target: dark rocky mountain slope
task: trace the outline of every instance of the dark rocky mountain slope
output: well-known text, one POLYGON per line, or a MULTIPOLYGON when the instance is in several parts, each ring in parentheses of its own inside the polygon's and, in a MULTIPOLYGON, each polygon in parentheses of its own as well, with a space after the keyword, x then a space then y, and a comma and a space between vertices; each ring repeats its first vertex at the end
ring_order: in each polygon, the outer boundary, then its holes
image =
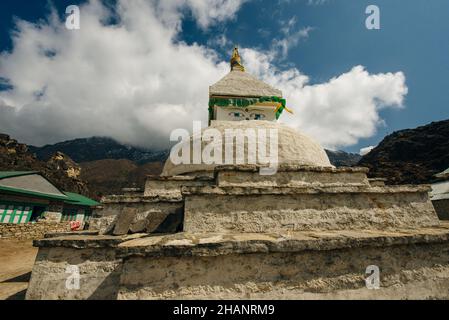
POLYGON ((84 162, 80 164, 82 169, 81 174, 81 178, 88 182, 90 189, 92 189, 96 198, 100 198, 101 196, 115 194, 122 194, 122 189, 131 187, 143 189, 147 175, 157 175, 162 172, 163 162, 156 162, 139 165, 127 159, 104 159, 88 162, 84 162))
MULTIPOLYGON (((158 151, 124 145, 110 138, 95 137, 83 139, 76 139, 42 147, 29 147, 8 138, 3 143, 0 161, 3 170, 32 170, 41 171, 58 186, 64 190, 82 193, 98 199, 104 195, 121 193, 123 188, 130 187, 144 188, 146 176, 150 174, 155 175, 160 174, 164 163, 169 154, 168 150, 158 151)), ((356 165, 362 156, 357 154, 347 153, 343 151, 334 151, 326 150, 332 164, 338 167, 356 165)))
MULTIPOLYGON (((169 155, 169 150, 153 150, 130 146, 122 144, 110 138, 100 137, 93 137, 91 138, 79 139, 71 140, 51 145, 47 145, 42 147, 36 147, 30 146, 30 151, 36 154, 39 159, 46 161, 56 152, 62 152, 70 157, 78 163, 90 162, 98 160, 111 159, 119 160, 126 159, 138 164, 161 162, 165 162, 169 155)), ((336 166, 351 166, 356 164, 361 158, 360 154, 347 153, 343 151, 336 151, 326 150, 332 164, 336 166)))
MULTIPOLYGON (((120 194, 123 188, 130 187, 144 188, 146 176, 150 174, 156 175, 161 173, 163 165, 169 154, 169 150, 158 151, 124 145, 110 138, 97 137, 82 139, 76 139, 41 147, 29 147, 30 151, 36 154, 41 161, 46 161, 54 154, 58 152, 62 152, 70 157, 79 164, 81 171, 80 178, 88 183, 92 195, 98 198, 104 195, 113 194, 120 194)), ((326 151, 332 163, 337 166, 351 166, 355 164, 360 160, 360 156, 356 154, 351 154, 341 151, 326 151)))
POLYGON ((48 161, 45 162, 37 159, 35 155, 29 151, 27 145, 19 143, 5 134, 0 134, 0 171, 39 171, 49 180, 61 190, 83 194, 89 197, 90 193, 87 185, 80 177, 80 167, 70 158, 61 152, 57 152, 49 157, 48 161))
POLYGON ((138 164, 142 164, 150 162, 164 161, 168 156, 168 151, 149 150, 142 148, 125 145, 118 142, 113 139, 104 137, 94 137, 90 138, 87 138, 71 140, 41 147, 30 146, 30 151, 36 154, 39 159, 46 161, 56 152, 62 152, 72 158, 75 162, 79 163, 107 159, 127 159, 138 164))
MULTIPOLYGON (((84 139, 76 139, 42 147, 29 147, 12 139, 3 133, 0 137, 0 170, 31 170, 40 171, 50 180, 63 190, 76 192, 96 197, 103 195, 121 193, 121 189, 127 187, 136 187, 143 188, 146 175, 151 174, 159 174, 170 151, 158 151, 123 145, 112 139, 96 137, 84 139)), ((364 157, 342 151, 334 151, 326 150, 332 164, 336 166, 351 166, 358 165, 370 168, 370 177, 386 177, 388 184, 427 183, 434 181, 433 175, 444 170, 449 167, 449 119, 413 129, 402 130, 389 135, 374 149, 364 157)))
POLYGON ((416 128, 398 131, 388 136, 374 149, 360 160, 358 165, 370 168, 370 176, 386 178, 388 184, 416 184, 429 183, 434 181, 434 175, 448 168, 449 166, 449 120, 434 122, 430 124, 416 128))

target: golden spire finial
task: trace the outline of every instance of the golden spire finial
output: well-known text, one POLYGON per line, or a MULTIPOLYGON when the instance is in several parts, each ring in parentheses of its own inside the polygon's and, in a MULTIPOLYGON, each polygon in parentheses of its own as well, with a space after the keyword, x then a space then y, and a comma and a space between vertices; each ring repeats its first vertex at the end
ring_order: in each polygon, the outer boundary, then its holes
POLYGON ((238 47, 236 46, 235 45, 233 52, 230 62, 231 67, 231 71, 234 70, 245 71, 245 69, 243 65, 242 66, 241 58, 238 51, 238 47))

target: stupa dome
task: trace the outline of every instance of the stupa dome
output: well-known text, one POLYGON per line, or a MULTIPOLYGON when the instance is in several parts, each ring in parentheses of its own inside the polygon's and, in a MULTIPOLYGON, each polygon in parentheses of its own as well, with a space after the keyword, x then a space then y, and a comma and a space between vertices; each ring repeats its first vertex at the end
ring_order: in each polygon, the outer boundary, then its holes
MULTIPOLYGON (((264 129, 268 138, 271 129, 277 129, 278 139, 278 144, 277 153, 278 165, 291 165, 321 167, 332 167, 332 166, 326 153, 319 143, 307 136, 285 125, 269 121, 260 121, 255 120, 251 121, 212 121, 211 126, 201 132, 210 129, 216 129, 221 135, 223 143, 223 152, 222 159, 225 160, 225 149, 224 145, 226 129, 239 130, 253 129, 257 130, 264 129)), ((193 164, 193 142, 195 137, 191 136, 189 141, 185 142, 184 147, 190 150, 190 164, 174 164, 170 158, 166 161, 163 171, 162 176, 170 176, 183 175, 191 173, 213 171, 216 166, 222 164, 207 164, 202 161, 200 164, 193 164)), ((248 144, 246 140, 243 144, 234 141, 233 164, 236 164, 236 154, 235 150, 240 147, 244 150, 245 160, 245 164, 255 164, 253 163, 246 163, 248 160, 248 144)), ((202 150, 212 142, 201 142, 202 150)), ((270 155, 269 143, 267 146, 267 156, 270 155)), ((259 158, 257 158, 257 165, 267 165, 259 162, 259 158)))

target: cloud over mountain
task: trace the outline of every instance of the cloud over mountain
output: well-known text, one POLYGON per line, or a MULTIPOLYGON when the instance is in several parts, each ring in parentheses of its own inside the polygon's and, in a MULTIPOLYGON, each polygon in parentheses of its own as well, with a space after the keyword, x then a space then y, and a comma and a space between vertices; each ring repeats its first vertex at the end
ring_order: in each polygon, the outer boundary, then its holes
POLYGON ((282 90, 289 106, 295 111, 295 115, 285 114, 282 118, 283 122, 307 133, 315 138, 328 148, 336 148, 355 144, 361 138, 367 138, 375 134, 377 126, 384 124, 378 112, 383 108, 403 108, 403 100, 408 91, 405 82, 405 77, 402 72, 392 73, 371 74, 361 66, 356 66, 347 72, 331 79, 326 83, 310 85, 308 77, 295 68, 284 70, 278 70, 272 63, 273 56, 269 53, 265 53, 251 49, 244 49, 242 52, 245 63, 249 70, 265 81, 282 90))
MULTIPOLYGON (((175 128, 191 128, 193 120, 207 121, 208 86, 219 80, 228 70, 228 62, 220 60, 214 49, 196 44, 190 45, 178 40, 182 20, 188 8, 201 28, 233 18, 243 2, 238 0, 120 1, 115 9, 103 7, 101 1, 91 1, 81 7, 81 30, 69 31, 54 12, 46 21, 34 24, 19 20, 13 35, 13 51, 0 55, 0 78, 6 79, 11 90, 0 92, 0 128, 22 141, 39 145, 78 137, 109 136, 121 142, 149 147, 165 147, 169 141, 169 133, 175 128), (118 22, 111 25, 111 18, 118 22)), ((295 68, 278 70, 270 53, 249 49, 242 49, 244 62, 249 72, 262 78, 283 91, 288 103, 296 111, 294 116, 285 115, 283 121, 312 135, 327 147, 339 147, 354 144, 360 139, 373 135, 382 121, 378 111, 387 107, 401 107, 407 91, 404 73, 371 74, 359 65, 325 83, 310 85, 308 77, 295 68)))

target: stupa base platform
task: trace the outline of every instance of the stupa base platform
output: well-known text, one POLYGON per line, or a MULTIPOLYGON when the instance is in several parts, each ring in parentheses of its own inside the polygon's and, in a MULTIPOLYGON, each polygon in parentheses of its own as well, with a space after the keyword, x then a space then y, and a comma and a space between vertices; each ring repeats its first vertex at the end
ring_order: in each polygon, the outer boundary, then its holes
POLYGON ((258 166, 241 165, 239 166, 220 166, 211 174, 207 175, 168 177, 149 177, 144 194, 131 196, 112 196, 103 200, 103 208, 91 222, 91 229, 98 229, 102 233, 118 235, 132 233, 172 233, 180 231, 191 233, 222 232, 235 233, 258 233, 333 230, 393 230, 408 228, 412 229, 437 226, 439 221, 428 195, 431 186, 421 185, 386 186, 378 181, 370 181, 366 176, 367 168, 336 168, 310 167, 291 165, 280 165, 275 176, 260 176, 258 166))
POLYGON ((145 234, 122 236, 69 235, 34 241, 39 250, 27 294, 27 299, 449 299, 449 222, 443 222, 437 227, 398 230, 392 231, 360 230, 311 231, 276 233, 181 233, 169 235, 150 236, 145 234), (69 265, 78 265, 80 273, 80 290, 66 289, 67 271, 69 265), (379 266, 380 272, 380 289, 368 289, 365 282, 367 277, 366 268, 371 265, 379 266))

